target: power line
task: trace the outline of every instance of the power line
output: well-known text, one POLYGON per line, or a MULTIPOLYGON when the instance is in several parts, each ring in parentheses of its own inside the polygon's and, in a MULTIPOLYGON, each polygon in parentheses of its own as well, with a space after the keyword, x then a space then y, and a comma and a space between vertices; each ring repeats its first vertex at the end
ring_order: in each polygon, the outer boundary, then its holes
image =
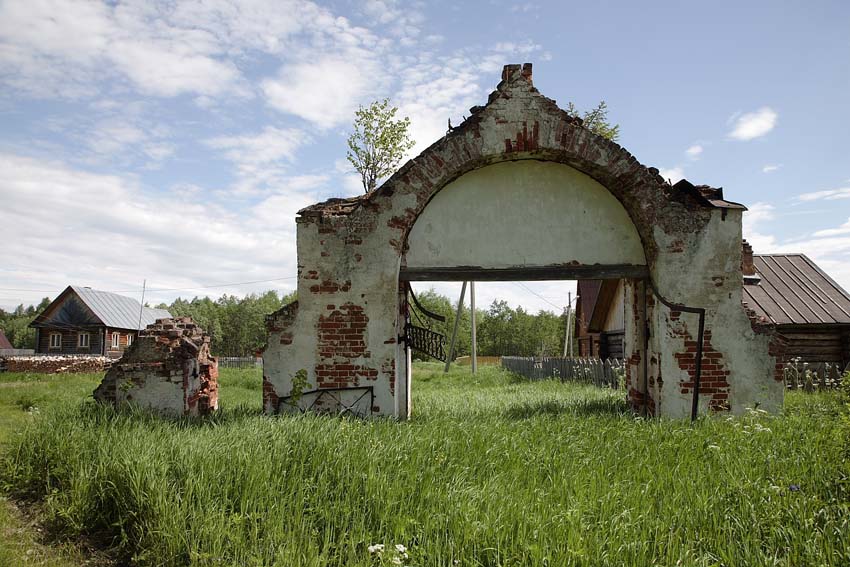
POLYGON ((510 282, 516 285, 520 286, 524 289, 560 311, 562 311, 566 308, 557 305, 553 303, 547 299, 543 296, 537 293, 525 285, 521 282, 510 282))

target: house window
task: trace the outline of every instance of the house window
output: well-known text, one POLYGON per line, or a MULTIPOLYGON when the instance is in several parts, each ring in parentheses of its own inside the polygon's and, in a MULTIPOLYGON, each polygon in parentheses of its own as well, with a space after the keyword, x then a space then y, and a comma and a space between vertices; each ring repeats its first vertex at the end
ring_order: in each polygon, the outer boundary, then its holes
POLYGON ((120 346, 120 333, 115 332, 113 333, 112 334, 112 348, 117 350, 120 346))
POLYGON ((62 344, 61 335, 60 333, 51 333, 50 336, 49 349, 61 349, 62 344))
POLYGON ((78 348, 90 348, 90 332, 78 332, 78 348))
POLYGON ((128 347, 132 345, 133 344, 134 336, 133 334, 128 334, 127 337, 127 345, 128 347))

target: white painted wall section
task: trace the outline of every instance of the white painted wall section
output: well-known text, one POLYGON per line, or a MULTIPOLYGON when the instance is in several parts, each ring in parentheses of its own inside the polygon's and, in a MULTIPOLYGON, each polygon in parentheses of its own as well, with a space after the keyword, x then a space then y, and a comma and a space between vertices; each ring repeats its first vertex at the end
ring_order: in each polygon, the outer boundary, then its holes
POLYGON ((466 174, 449 184, 432 199, 414 225, 408 238, 407 268, 472 266, 486 268, 545 266, 573 263, 585 265, 604 264, 646 265, 644 251, 637 231, 623 206, 606 188, 585 174, 559 163, 524 160, 490 165, 466 174))

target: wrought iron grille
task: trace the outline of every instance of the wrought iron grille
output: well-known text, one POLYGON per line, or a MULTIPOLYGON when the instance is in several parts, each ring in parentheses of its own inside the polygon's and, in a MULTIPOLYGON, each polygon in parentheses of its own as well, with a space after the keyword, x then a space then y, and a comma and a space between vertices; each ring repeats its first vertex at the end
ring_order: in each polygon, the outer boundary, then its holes
POLYGON ((276 410, 280 413, 282 406, 289 410, 302 413, 312 411, 331 411, 340 416, 348 414, 353 416, 366 417, 372 415, 375 399, 373 387, 369 386, 350 386, 352 387, 324 388, 303 392, 299 396, 303 403, 293 402, 292 395, 280 397, 276 410), (345 394, 354 394, 354 396, 343 397, 345 394))
POLYGON ((445 336, 429 329, 412 325, 407 325, 406 329, 407 333, 407 345, 411 348, 436 359, 445 362, 446 357, 445 350, 445 336))

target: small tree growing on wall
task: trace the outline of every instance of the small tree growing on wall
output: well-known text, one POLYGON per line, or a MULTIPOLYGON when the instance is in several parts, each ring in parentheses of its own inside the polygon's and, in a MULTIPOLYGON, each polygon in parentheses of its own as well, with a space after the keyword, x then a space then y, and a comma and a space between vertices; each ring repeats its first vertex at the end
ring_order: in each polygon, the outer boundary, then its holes
MULTIPOLYGON (((603 99, 596 107, 581 114, 580 118, 582 119, 584 127, 597 134, 612 141, 618 141, 620 125, 616 124, 611 124, 608 119, 608 110, 606 102, 603 99)), ((571 101, 568 105, 567 111, 570 115, 579 116, 579 111, 571 101)))
POLYGON ((389 105, 389 99, 376 101, 365 108, 361 106, 356 113, 354 124, 354 131, 348 139, 347 159, 360 174, 365 193, 375 190, 378 180, 394 172, 405 153, 413 147, 415 143, 409 136, 410 121, 408 117, 396 120, 395 116, 398 109, 389 105))

